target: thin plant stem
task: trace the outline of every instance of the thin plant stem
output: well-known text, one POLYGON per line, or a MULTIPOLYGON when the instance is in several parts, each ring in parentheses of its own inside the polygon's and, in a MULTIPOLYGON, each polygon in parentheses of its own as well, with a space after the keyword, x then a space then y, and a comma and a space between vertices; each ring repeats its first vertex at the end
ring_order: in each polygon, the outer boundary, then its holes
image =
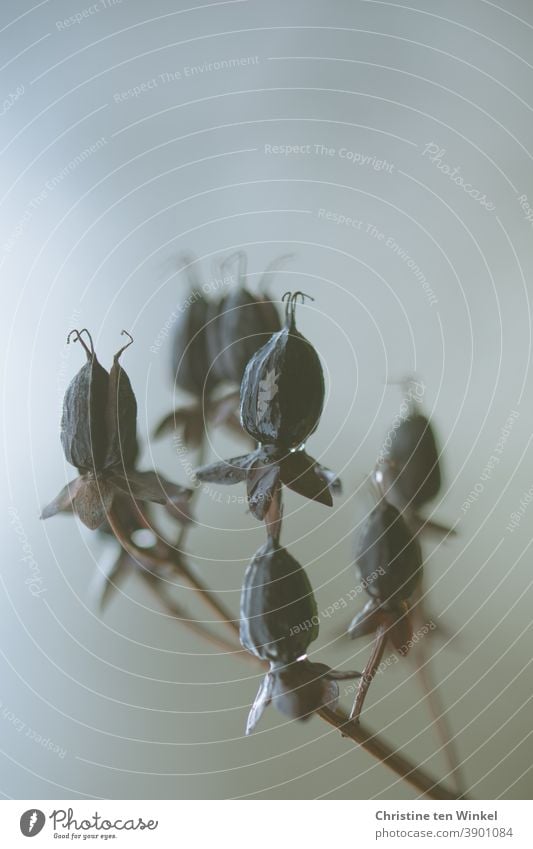
POLYGON ((168 594, 165 590, 161 579, 152 573, 144 571, 142 576, 146 584, 155 595, 162 606, 170 616, 186 626, 200 636, 209 641, 218 648, 233 656, 242 655, 245 659, 249 657, 243 648, 237 647, 228 641, 206 629, 202 622, 193 618, 173 599, 168 594))
POLYGON ((460 798, 465 799, 465 794, 459 797, 436 781, 418 766, 393 749, 379 737, 363 727, 360 723, 356 723, 338 710, 333 710, 325 707, 318 710, 318 715, 326 722, 339 730, 343 736, 347 737, 356 743, 420 792, 429 798, 439 800, 452 800, 460 798))
POLYGON ((358 722, 367 693, 381 661, 388 641, 388 627, 384 624, 379 624, 376 630, 374 643, 371 654, 366 664, 359 682, 353 706, 350 717, 354 722, 358 722))
MULTIPOLYGON (((156 595, 162 605, 167 611, 172 616, 197 633, 226 652, 248 656, 240 647, 214 634, 205 627, 204 623, 188 615, 164 590, 162 578, 156 572, 167 565, 175 566, 177 565, 174 559, 167 556, 161 556, 140 548, 132 542, 122 528, 112 509, 107 516, 108 523, 120 545, 130 556, 144 568, 141 573, 146 583, 156 595)), ((165 544, 168 553, 172 554, 173 550, 169 545, 165 544)), ((219 606, 215 604, 216 610, 220 613, 219 606)), ((180 560, 180 570, 184 570, 180 560)), ((208 592, 207 596, 212 597, 212 593, 208 592)))

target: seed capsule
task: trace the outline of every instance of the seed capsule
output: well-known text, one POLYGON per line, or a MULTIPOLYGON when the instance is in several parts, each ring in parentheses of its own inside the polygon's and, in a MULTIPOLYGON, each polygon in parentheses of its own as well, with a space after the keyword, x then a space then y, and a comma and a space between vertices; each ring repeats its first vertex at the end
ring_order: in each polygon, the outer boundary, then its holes
POLYGON ((440 490, 441 478, 438 450, 434 433, 429 420, 420 413, 414 411, 400 425, 394 434, 383 471, 391 501, 401 509, 407 505, 412 509, 419 508, 436 496, 440 490))
POLYGON ((119 363, 120 355, 132 344, 133 339, 126 331, 122 331, 123 335, 129 335, 130 341, 114 355, 113 364, 109 375, 106 417, 107 441, 105 463, 106 468, 117 466, 129 468, 134 466, 138 450, 136 429, 137 419, 137 405, 135 396, 128 376, 119 363))
MULTIPOLYGON (((226 260, 224 268, 236 260, 239 264, 238 279, 238 286, 223 299, 220 305, 218 322, 213 323, 215 336, 218 333, 219 352, 216 362, 219 363, 218 370, 226 380, 240 384, 248 361, 269 338, 272 334, 281 330, 278 313, 274 304, 265 295, 255 296, 246 287, 246 255, 240 252, 226 260)), ((270 264, 263 276, 264 280, 287 257, 283 257, 270 264)))
POLYGON ((294 719, 305 719, 324 706, 335 709, 339 696, 338 680, 359 677, 359 672, 342 672, 334 670, 323 664, 310 662, 306 656, 307 647, 317 638, 319 630, 317 606, 312 587, 304 570, 277 540, 269 536, 267 543, 257 552, 246 572, 241 597, 241 643, 251 653, 271 664, 270 669, 262 683, 248 718, 246 733, 253 731, 265 708, 272 702, 283 713, 294 719))
POLYGON ((285 549, 269 538, 266 544, 256 553, 245 574, 241 597, 241 642, 248 651, 263 659, 275 662, 290 663, 305 653, 309 645, 318 635, 318 622, 316 600, 306 572, 285 549))
POLYGON ((65 393, 61 424, 61 442, 67 461, 82 471, 97 470, 102 468, 105 459, 106 441, 105 412, 107 401, 109 375, 97 360, 90 334, 85 329, 80 332, 74 331, 68 336, 67 343, 75 332, 76 340, 82 344, 87 357, 87 361, 70 383, 65 393), (83 333, 88 334, 90 349, 82 337, 83 333))
POLYGON ((295 305, 298 297, 305 298, 302 292, 284 296, 287 300, 285 327, 273 336, 252 358, 246 367, 241 386, 241 421, 244 428, 257 442, 282 446, 288 449, 299 447, 317 427, 323 407, 325 391, 322 369, 318 355, 309 341, 295 327, 295 305))
POLYGON ((191 289, 183 307, 183 312, 180 319, 177 323, 173 340, 171 365, 173 378, 178 386, 194 395, 201 396, 214 384, 214 377, 209 369, 205 326, 207 321, 208 302, 199 290, 191 289))
POLYGON ((61 441, 67 460, 78 468, 80 475, 65 486, 54 500, 43 509, 41 517, 45 519, 62 512, 75 512, 84 524, 91 529, 97 529, 107 520, 115 501, 122 504, 126 495, 132 510, 136 511, 135 502, 151 501, 165 505, 175 518, 185 521, 189 519, 181 508, 191 492, 168 482, 154 472, 139 472, 134 468, 137 454, 136 421, 137 405, 129 379, 119 362, 120 356, 133 340, 116 353, 110 375, 97 361, 90 335, 86 330, 69 333, 68 341, 74 333, 86 352, 88 361, 72 381, 66 391, 61 424, 61 441), (86 346, 81 333, 87 333, 91 347, 86 346))
POLYGON ((356 563, 367 592, 388 610, 397 608, 412 595, 422 575, 422 555, 417 539, 412 535, 403 517, 395 507, 387 502, 385 498, 381 498, 370 514, 360 538, 356 563))

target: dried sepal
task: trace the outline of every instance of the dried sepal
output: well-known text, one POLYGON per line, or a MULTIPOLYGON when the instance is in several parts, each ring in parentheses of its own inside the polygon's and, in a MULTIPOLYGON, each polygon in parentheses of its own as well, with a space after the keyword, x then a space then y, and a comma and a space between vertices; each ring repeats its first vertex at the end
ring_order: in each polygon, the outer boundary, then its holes
POLYGON ((248 454, 202 467, 195 471, 197 478, 202 481, 227 485, 245 481, 247 485, 248 502, 250 510, 255 517, 262 521, 269 508, 279 481, 303 496, 328 506, 332 506, 332 491, 337 493, 341 485, 334 473, 319 464, 302 450, 291 452, 285 452, 273 446, 263 446, 248 454))
POLYGON ((289 452, 280 463, 281 479, 286 486, 304 497, 317 501, 327 506, 332 506, 333 502, 331 494, 330 484, 321 467, 303 450, 289 452))
POLYGON ((266 708, 270 704, 272 697, 272 693, 274 682, 273 676, 269 673, 266 674, 262 682, 251 709, 248 716, 246 727, 246 735, 251 734, 255 729, 260 719, 266 708))
POLYGON ((204 482, 217 483, 224 485, 231 485, 236 483, 245 481, 249 470, 260 453, 256 451, 248 454, 227 460, 214 463, 199 468, 194 472, 197 479, 204 482))
POLYGON ((42 511, 40 518, 44 520, 53 516, 60 512, 72 512, 73 508, 72 504, 73 500, 83 483, 82 477, 78 477, 67 484, 60 492, 56 498, 45 507, 42 511))
POLYGON ((336 709, 339 698, 338 680, 346 680, 360 677, 361 673, 353 671, 339 671, 330 669, 326 664, 311 662, 306 658, 302 658, 286 665, 272 664, 260 689, 248 718, 246 733, 250 734, 255 728, 266 707, 271 703, 282 713, 292 719, 307 720, 314 713, 326 707, 332 710, 336 709))
POLYGON ((280 467, 276 464, 265 464, 260 461, 256 461, 248 470, 246 481, 247 483, 247 498, 250 511, 259 521, 263 521, 271 505, 278 486, 280 475, 280 467))
POLYGON ((109 479, 113 486, 137 501, 145 502, 145 501, 158 503, 164 505, 171 504, 187 495, 190 497, 192 491, 169 482, 155 471, 141 472, 130 470, 123 474, 116 472, 110 473, 109 479))
POLYGON ((111 508, 115 491, 114 486, 104 477, 100 478, 85 478, 72 501, 73 510, 87 527, 92 530, 97 529, 106 519, 111 508))

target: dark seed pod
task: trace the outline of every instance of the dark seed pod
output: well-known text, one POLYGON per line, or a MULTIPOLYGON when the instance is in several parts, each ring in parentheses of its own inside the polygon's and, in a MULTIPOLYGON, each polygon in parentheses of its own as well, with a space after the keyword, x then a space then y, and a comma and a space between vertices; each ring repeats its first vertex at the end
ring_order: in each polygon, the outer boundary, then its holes
POLYGON ((177 385, 194 395, 201 396, 212 381, 212 377, 208 376, 209 370, 205 329, 207 318, 208 303, 201 292, 192 289, 183 307, 183 314, 176 326, 172 351, 172 374, 177 385))
POLYGON ((385 498, 381 498, 370 514, 360 538, 356 560, 361 578, 365 583, 365 590, 386 608, 395 609, 411 596, 421 578, 422 572, 422 555, 417 539, 412 535, 403 517, 395 507, 387 502, 385 498))
POLYGON ((219 301, 209 301, 206 312, 206 336, 207 358, 212 374, 212 379, 216 382, 231 379, 226 376, 226 359, 227 353, 224 349, 223 334, 223 326, 226 308, 227 296, 223 296, 219 301))
POLYGON ((298 296, 305 297, 302 293, 286 294, 287 303, 285 327, 273 336, 252 358, 247 365, 241 385, 241 421, 244 428, 257 442, 282 446, 288 449, 300 446, 317 427, 323 407, 325 391, 322 369, 318 355, 309 341, 295 327, 295 306, 298 296))
POLYGON ((192 257, 184 256, 183 261, 188 265, 187 272, 191 289, 180 309, 181 314, 175 328, 171 352, 171 361, 172 379, 181 388, 197 396, 202 396, 204 392, 209 391, 216 382, 214 374, 209 369, 210 364, 207 347, 207 325, 209 304, 202 292, 201 284, 192 267, 193 261, 192 257))
MULTIPOLYGON (((219 350, 220 369, 225 379, 240 384, 247 363, 260 347, 265 344, 273 333, 278 332, 281 328, 278 312, 273 302, 264 296, 255 297, 246 287, 246 254, 239 253, 225 261, 224 267, 236 259, 239 263, 238 287, 226 296, 221 304, 219 314, 220 331, 219 350)), ((267 268, 264 276, 269 274, 285 258, 281 258, 267 268)))
POLYGON ((134 466, 138 449, 136 430, 137 405, 134 393, 128 376, 119 363, 120 356, 133 341, 129 333, 122 331, 123 335, 129 336, 130 341, 115 354, 112 367, 109 375, 108 398, 106 414, 107 436, 107 448, 105 462, 105 467, 121 466, 127 469, 134 466))
POLYGON ((105 416, 108 394, 109 375, 97 360, 90 334, 86 329, 79 331, 72 331, 67 338, 68 343, 72 335, 76 333, 76 340, 82 344, 87 356, 87 361, 70 383, 64 397, 61 425, 61 442, 67 461, 82 472, 99 470, 104 466, 107 440, 105 416), (90 343, 90 349, 82 337, 83 332, 87 335, 90 343))
POLYGON ((241 643, 249 652, 263 659, 284 664, 292 662, 305 653, 309 645, 318 635, 317 605, 311 585, 305 571, 290 554, 270 537, 266 544, 257 552, 245 573, 241 597, 241 618, 240 629, 241 643))
POLYGON ((439 461, 439 454, 433 430, 429 421, 423 414, 413 411, 411 415, 403 421, 394 433, 383 471, 385 478, 386 487, 390 489, 389 497, 400 509, 408 505, 412 509, 418 509, 437 495, 441 485, 441 475, 439 461))

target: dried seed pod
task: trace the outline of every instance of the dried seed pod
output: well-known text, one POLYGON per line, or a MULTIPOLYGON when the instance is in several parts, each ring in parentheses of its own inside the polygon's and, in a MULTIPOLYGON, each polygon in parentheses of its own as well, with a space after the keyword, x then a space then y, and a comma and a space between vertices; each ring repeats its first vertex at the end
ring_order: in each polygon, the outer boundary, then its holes
POLYGON ((252 358, 247 365, 241 385, 241 421, 244 428, 259 443, 274 444, 290 449, 300 446, 317 427, 323 407, 325 390, 322 369, 318 355, 309 341, 295 327, 295 305, 298 297, 305 297, 301 292, 284 295, 287 302, 285 327, 273 336, 252 358))
POLYGON ((107 436, 105 416, 108 397, 109 374, 101 365, 96 356, 91 336, 87 330, 72 331, 67 338, 67 344, 74 333, 85 350, 87 361, 72 380, 67 389, 64 398, 61 425, 61 442, 67 461, 83 472, 98 470, 103 467, 105 460, 107 436), (81 334, 88 335, 90 347, 86 344, 81 334))
POLYGON ((209 371, 206 337, 206 327, 208 303, 201 291, 192 289, 182 307, 183 311, 180 319, 176 325, 172 349, 172 360, 171 364, 173 378, 178 386, 195 395, 200 396, 211 387, 214 382, 214 377, 209 371))
POLYGON ((267 543, 257 552, 246 572, 241 595, 241 643, 249 652, 270 663, 270 670, 265 677, 248 717, 246 733, 253 731, 265 708, 272 702, 283 713, 294 719, 305 719, 324 706, 335 709, 339 695, 337 680, 358 677, 358 672, 338 672, 323 664, 310 662, 306 656, 307 647, 317 638, 319 629, 317 607, 312 588, 305 571, 274 537, 269 537, 267 543))
POLYGON ((219 301, 209 301, 206 312, 206 339, 207 357, 209 365, 211 369, 214 381, 223 381, 229 379, 226 375, 226 358, 228 355, 224 345, 223 336, 223 326, 226 308, 227 296, 223 296, 219 301))
MULTIPOLYGON (((222 300, 219 310, 219 355, 216 362, 220 361, 219 369, 225 379, 240 384, 248 361, 269 338, 273 333, 278 332, 281 328, 278 312, 273 302, 263 294, 258 297, 252 294, 246 287, 246 255, 240 252, 226 260, 224 267, 237 260, 239 264, 238 286, 222 300)), ((284 257, 268 266, 263 278, 282 262, 284 257)))
POLYGON ((305 653, 309 645, 318 635, 317 605, 311 585, 305 571, 290 554, 273 539, 269 538, 265 545, 257 552, 246 571, 241 596, 241 642, 248 651, 262 659, 285 664, 293 661, 305 653))
POLYGON ((411 596, 421 578, 422 572, 422 556, 418 541, 412 534, 399 511, 382 497, 370 514, 360 538, 356 560, 358 569, 365 586, 366 591, 386 609, 396 609, 411 596))
POLYGON ((441 486, 441 477, 438 448, 432 427, 428 419, 421 413, 414 411, 395 430, 383 469, 386 485, 390 488, 389 499, 401 509, 407 505, 412 509, 418 509, 437 495, 441 486))
POLYGON ((128 376, 119 363, 120 355, 132 344, 133 339, 127 331, 122 331, 122 335, 128 335, 131 340, 114 355, 113 365, 109 374, 107 407, 106 416, 107 441, 105 463, 106 468, 117 466, 129 468, 134 466, 138 450, 136 427, 137 419, 137 405, 134 393, 128 376))
POLYGON ((164 505, 173 517, 181 521, 192 521, 186 503, 191 494, 190 490, 174 485, 152 471, 140 472, 134 468, 138 449, 136 434, 136 401, 129 379, 119 363, 120 356, 133 340, 116 353, 110 375, 98 364, 89 331, 73 331, 68 338, 75 332, 86 353, 88 361, 69 385, 65 397, 62 419, 61 440, 67 460, 78 467, 80 476, 66 485, 54 500, 43 509, 41 518, 45 519, 62 512, 74 512, 88 528, 96 529, 104 525, 116 500, 119 506, 128 503, 130 511, 137 511, 136 502, 150 501, 164 505), (87 332, 91 347, 87 346, 80 335, 87 332))

